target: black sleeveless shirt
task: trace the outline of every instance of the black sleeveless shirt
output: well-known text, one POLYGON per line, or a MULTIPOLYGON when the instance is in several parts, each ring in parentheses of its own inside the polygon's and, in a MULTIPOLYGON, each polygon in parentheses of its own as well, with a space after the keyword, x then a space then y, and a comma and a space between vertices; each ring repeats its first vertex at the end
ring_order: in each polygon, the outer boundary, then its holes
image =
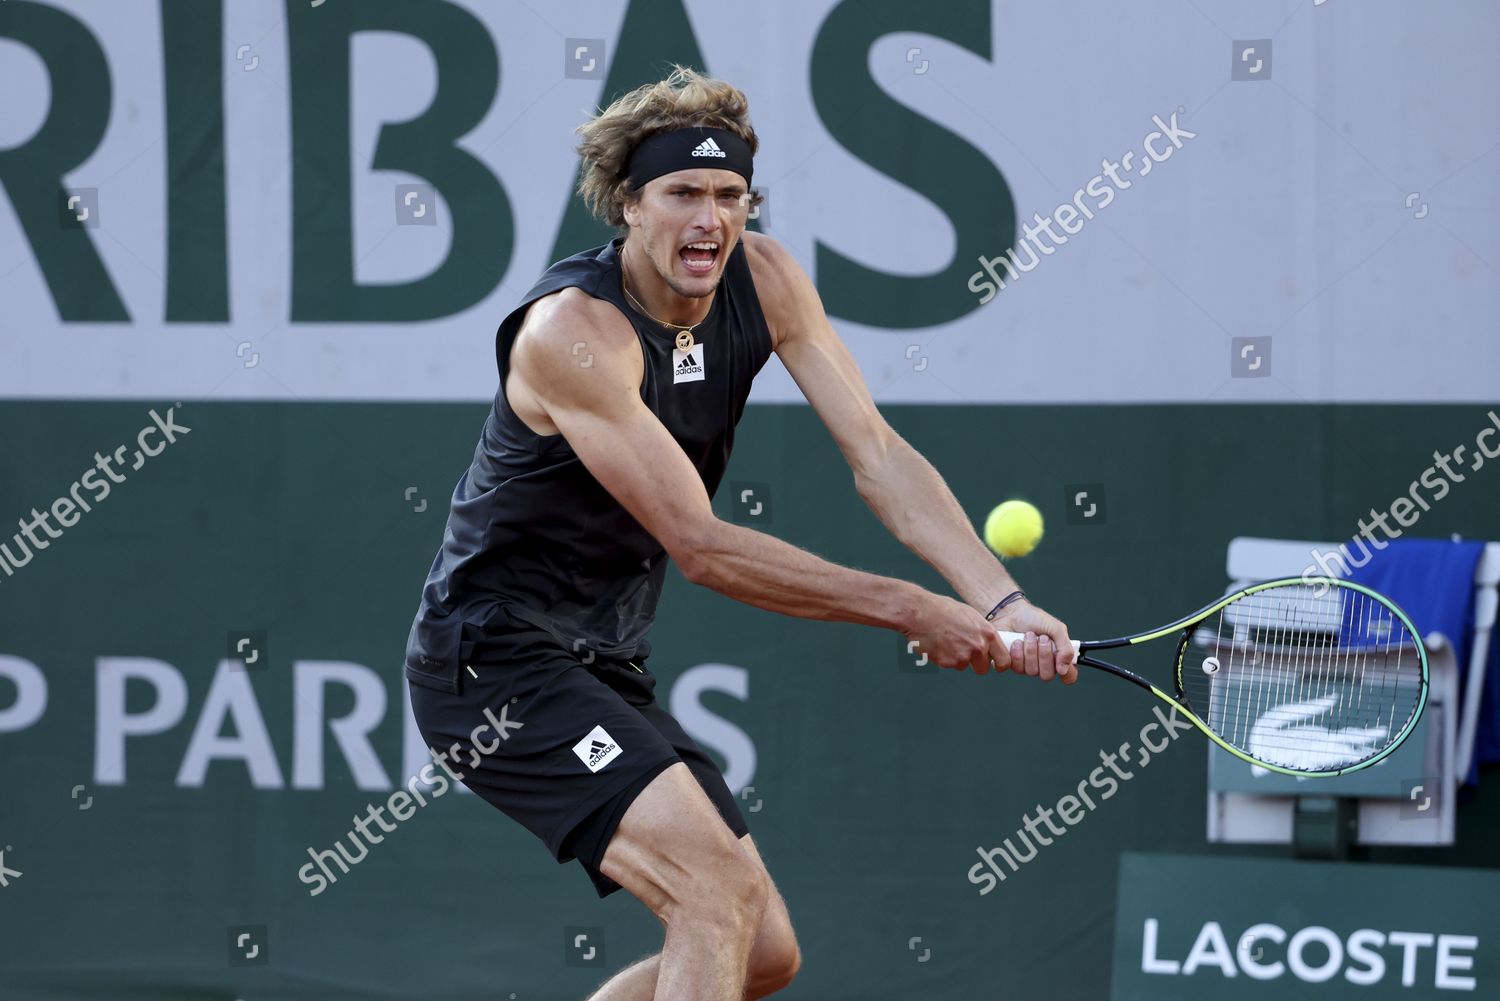
MULTIPOLYGON (((495 339, 500 384, 469 468, 455 487, 443 542, 429 572, 407 646, 406 676, 450 689, 459 661, 462 636, 480 640, 499 609, 547 631, 584 661, 589 650, 607 659, 642 659, 651 652, 647 638, 665 577, 666 551, 592 476, 562 435, 537 435, 512 412, 505 395, 510 347, 532 302, 570 286, 614 304, 634 326, 645 361, 640 397, 687 454, 711 497, 720 483, 753 379, 772 352, 772 339, 756 294, 742 239, 732 250, 707 317, 693 332, 697 343, 687 354, 676 352, 673 333, 635 312, 624 298, 619 255, 622 239, 553 264, 500 325, 495 339)), ((579 331, 578 364, 588 366, 587 329, 579 331)))

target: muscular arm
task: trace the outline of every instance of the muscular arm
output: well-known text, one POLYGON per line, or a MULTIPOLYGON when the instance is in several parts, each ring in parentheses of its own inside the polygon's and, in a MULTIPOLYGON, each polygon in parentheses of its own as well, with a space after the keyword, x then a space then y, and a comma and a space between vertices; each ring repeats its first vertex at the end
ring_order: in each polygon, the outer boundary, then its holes
POLYGON ((512 365, 523 377, 531 393, 592 474, 665 548, 689 580, 744 602, 776 612, 805 618, 846 621, 906 631, 929 594, 915 585, 839 566, 764 533, 724 522, 715 516, 699 475, 670 434, 639 397, 643 361, 634 330, 615 308, 571 289, 536 303, 517 339, 512 365), (589 368, 579 366, 571 346, 584 336, 595 359, 589 368))
POLYGON ((788 253, 771 241, 747 235, 747 245, 757 248, 753 261, 761 265, 756 275, 762 303, 771 303, 783 335, 776 352, 832 434, 851 467, 858 494, 896 538, 941 574, 969 606, 985 613, 1017 586, 1007 571, 982 542, 950 489, 930 462, 891 429, 877 409, 851 355, 829 324, 813 284, 788 253))
MULTIPOLYGON (((1013 579, 981 542, 955 498, 931 464, 895 433, 880 415, 850 353, 829 324, 812 281, 790 255, 773 240, 757 234, 745 234, 759 297, 778 334, 776 352, 831 432, 851 467, 859 494, 895 537, 937 570, 957 591, 975 619, 1017 587, 1013 579)), ((1058 675, 1068 685, 1076 682, 1075 656, 1066 625, 1039 608, 1023 601, 1012 604, 995 619, 995 627, 1025 635, 994 658, 996 664, 1048 680, 1058 675)))
POLYGON ((950 489, 930 462, 895 432, 880 458, 855 474, 857 492, 893 535, 943 576, 967 604, 987 614, 999 599, 1017 589, 1016 582, 981 540, 950 489))

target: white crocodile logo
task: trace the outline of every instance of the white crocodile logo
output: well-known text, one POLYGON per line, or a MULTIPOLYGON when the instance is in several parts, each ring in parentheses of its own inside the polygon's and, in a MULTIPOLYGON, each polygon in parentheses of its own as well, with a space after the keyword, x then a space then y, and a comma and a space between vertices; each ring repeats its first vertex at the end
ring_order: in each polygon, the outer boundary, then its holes
MULTIPOLYGON (((1388 728, 1380 725, 1334 730, 1318 725, 1307 725, 1307 721, 1326 713, 1338 702, 1338 697, 1331 695, 1306 701, 1276 706, 1261 716, 1254 725, 1249 740, 1249 751, 1255 757, 1304 771, 1328 771, 1367 757, 1385 742, 1389 734, 1388 728), (1306 746, 1287 747, 1289 741, 1306 746)), ((1257 778, 1271 773, 1268 769, 1252 764, 1252 774, 1257 778)))

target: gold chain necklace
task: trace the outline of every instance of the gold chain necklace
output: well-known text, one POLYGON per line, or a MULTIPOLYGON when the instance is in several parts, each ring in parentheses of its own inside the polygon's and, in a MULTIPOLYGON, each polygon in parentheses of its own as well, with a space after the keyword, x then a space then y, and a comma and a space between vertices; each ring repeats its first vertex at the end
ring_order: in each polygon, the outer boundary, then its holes
POLYGON ((634 307, 649 319, 661 326, 677 331, 675 338, 676 347, 680 350, 687 351, 693 348, 695 344, 693 333, 697 326, 701 325, 707 317, 695 324, 688 326, 668 323, 657 318, 649 312, 639 300, 631 293, 626 280, 625 266, 622 256, 621 260, 622 280, 622 288, 626 296, 634 307))

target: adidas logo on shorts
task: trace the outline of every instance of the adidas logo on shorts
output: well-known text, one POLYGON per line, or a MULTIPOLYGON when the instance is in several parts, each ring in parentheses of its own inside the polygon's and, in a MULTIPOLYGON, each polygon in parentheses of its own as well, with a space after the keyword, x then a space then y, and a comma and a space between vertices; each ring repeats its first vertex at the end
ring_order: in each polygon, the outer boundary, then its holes
POLYGON ((726 157, 726 153, 719 147, 712 137, 707 138, 692 151, 691 155, 695 157, 717 157, 722 158, 726 157))
POLYGON ((596 727, 572 748, 574 752, 591 772, 598 772, 623 751, 602 726, 596 727))

